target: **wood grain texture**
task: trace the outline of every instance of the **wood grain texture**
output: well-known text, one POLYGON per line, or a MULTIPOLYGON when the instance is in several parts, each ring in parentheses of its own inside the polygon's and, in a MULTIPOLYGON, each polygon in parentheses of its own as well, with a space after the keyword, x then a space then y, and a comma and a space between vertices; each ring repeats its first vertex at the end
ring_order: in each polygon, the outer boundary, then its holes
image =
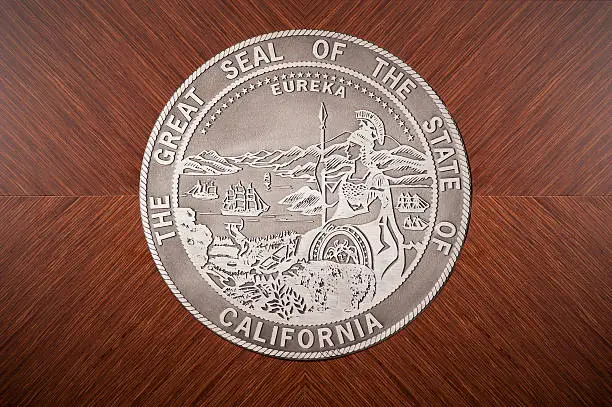
POLYGON ((4 404, 63 405, 169 404, 184 405, 429 405, 522 404, 537 405, 602 404, 611 400, 609 361, 610 228, 600 223, 612 210, 611 200, 601 197, 475 198, 469 239, 456 270, 437 300, 406 329, 371 349, 344 358, 321 362, 295 362, 278 360, 247 351, 220 338, 191 317, 173 297, 154 268, 140 229, 137 197, 25 198, 0 198, 0 241, 7 242, 0 250, 2 276, 0 360, 0 399, 4 404))
POLYGON ((0 12, 0 307, 0 405, 188 405, 233 406, 578 405, 612 405, 611 287, 612 185, 610 170, 611 3, 493 2, 345 2, 313 1, 242 2, 182 2, 172 5, 158 1, 64 2, 3 2, 0 12), (339 359, 319 362, 282 361, 253 353, 222 340, 195 320, 173 297, 156 270, 142 234, 136 193, 143 149, 158 114, 178 86, 200 65, 232 44, 266 32, 304 27, 333 30, 358 36, 390 50, 418 71, 445 100, 465 139, 473 176, 473 214, 466 244, 451 279, 431 306, 408 327, 371 349, 339 359))
POLYGON ((270 31, 309 27, 345 32, 369 40, 397 55, 418 71, 444 99, 462 131, 472 165, 475 193, 487 195, 538 195, 607 194, 612 188, 612 181, 604 174, 611 150, 605 138, 612 125, 609 96, 612 81, 610 27, 612 3, 565 3, 395 2, 346 3, 323 1, 301 2, 180 2, 171 6, 158 2, 19 2, 6 4, 0 11, 1 99, 4 114, 0 118, 0 195, 74 195, 135 194, 143 150, 156 117, 175 90, 202 63, 233 44, 270 31))

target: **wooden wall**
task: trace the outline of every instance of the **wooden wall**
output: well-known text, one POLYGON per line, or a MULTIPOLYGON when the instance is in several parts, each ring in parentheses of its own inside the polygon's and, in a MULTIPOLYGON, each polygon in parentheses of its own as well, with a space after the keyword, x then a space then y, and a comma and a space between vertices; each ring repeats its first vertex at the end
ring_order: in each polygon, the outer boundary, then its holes
POLYGON ((263 405, 267 406, 452 405, 611 405, 611 251, 612 185, 610 168, 612 3, 532 2, 454 2, 208 1, 53 2, 39 1, 3 1, 0 12, 0 405, 263 405), (471 164, 474 190, 471 226, 465 247, 447 287, 421 316, 398 334, 371 349, 344 358, 320 362, 283 361, 252 353, 218 338, 183 309, 159 276, 146 246, 139 215, 137 189, 142 155, 152 126, 169 97, 195 69, 217 53, 238 42, 263 33, 294 28, 319 28, 347 33, 371 41, 404 59, 432 85, 448 106, 463 134, 471 164))

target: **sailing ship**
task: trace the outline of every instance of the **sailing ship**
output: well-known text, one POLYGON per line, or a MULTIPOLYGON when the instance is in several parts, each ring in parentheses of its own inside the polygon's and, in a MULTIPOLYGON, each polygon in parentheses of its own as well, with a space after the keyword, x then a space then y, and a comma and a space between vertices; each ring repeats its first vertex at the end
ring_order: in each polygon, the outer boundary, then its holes
POLYGON ((398 198, 396 209, 400 212, 404 213, 407 212, 418 213, 422 213, 430 207, 429 203, 422 198, 417 194, 412 195, 409 193, 402 193, 398 198))
POLYGON ((409 216, 404 220, 403 227, 408 230, 421 231, 427 228, 428 224, 427 222, 422 219, 418 216, 409 216))
POLYGON ((197 199, 206 200, 213 200, 218 198, 217 187, 213 181, 207 181, 203 186, 199 179, 196 184, 186 192, 183 196, 190 196, 197 199))
POLYGON ((271 189, 271 182, 272 184, 271 178, 271 174, 270 172, 266 172, 264 175, 263 181, 264 185, 265 186, 267 191, 270 191, 271 189))
POLYGON ((232 215, 250 217, 258 216, 262 213, 269 210, 270 206, 263 201, 251 183, 246 187, 239 181, 238 183, 229 187, 226 193, 221 211, 222 215, 232 215))

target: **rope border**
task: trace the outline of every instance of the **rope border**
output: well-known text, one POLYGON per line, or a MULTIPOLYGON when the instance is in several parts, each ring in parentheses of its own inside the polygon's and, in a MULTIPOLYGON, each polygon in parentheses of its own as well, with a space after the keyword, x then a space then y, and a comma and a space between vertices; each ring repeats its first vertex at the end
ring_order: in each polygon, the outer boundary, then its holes
POLYGON ((321 30, 309 30, 304 29, 275 32, 251 38, 233 46, 218 54, 196 70, 177 90, 163 109, 155 124, 148 141, 142 163, 140 181, 140 207, 145 237, 157 268, 164 280, 178 300, 193 316, 219 336, 247 349, 267 355, 281 358, 306 360, 331 358, 341 356, 367 348, 392 335, 408 324, 426 308, 448 280, 463 245, 469 224, 471 201, 471 179, 468 160, 464 145, 458 130, 448 111, 437 94, 433 90, 416 72, 401 60, 387 51, 367 41, 344 34, 321 30), (187 300, 173 282, 162 263, 154 243, 148 220, 146 191, 148 171, 154 144, 168 114, 178 99, 197 77, 218 61, 238 50, 258 42, 293 36, 308 36, 312 35, 348 41, 378 53, 401 67, 419 84, 432 99, 440 111, 453 140, 460 148, 457 153, 464 190, 461 222, 457 230, 457 239, 449 255, 450 259, 437 282, 425 298, 406 316, 383 332, 367 340, 350 346, 329 351, 305 352, 293 352, 276 350, 259 346, 236 337, 220 328, 206 318, 194 307, 187 300))

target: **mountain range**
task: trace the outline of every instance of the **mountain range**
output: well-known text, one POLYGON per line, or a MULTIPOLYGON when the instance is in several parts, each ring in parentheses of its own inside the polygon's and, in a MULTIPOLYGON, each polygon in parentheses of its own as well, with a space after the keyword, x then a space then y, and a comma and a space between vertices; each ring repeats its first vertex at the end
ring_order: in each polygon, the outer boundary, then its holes
MULTIPOLYGON (((241 155, 232 157, 223 157, 213 150, 204 151, 197 155, 190 156, 183 160, 183 173, 210 175, 222 175, 235 173, 241 170, 240 165, 248 165, 255 168, 269 168, 276 174, 282 177, 299 178, 304 179, 308 182, 316 182, 315 173, 320 155, 320 148, 316 145, 312 145, 305 148, 294 146, 287 150, 262 150, 255 152, 247 152, 241 155)), ((371 155, 371 159, 382 172, 389 171, 408 172, 409 174, 391 179, 393 183, 408 184, 414 184, 430 177, 433 169, 433 163, 421 152, 410 146, 401 145, 391 150, 376 150, 371 155)), ((326 173, 332 178, 341 175, 352 167, 352 163, 342 151, 346 146, 345 142, 327 147, 325 153, 325 165, 326 173)))

